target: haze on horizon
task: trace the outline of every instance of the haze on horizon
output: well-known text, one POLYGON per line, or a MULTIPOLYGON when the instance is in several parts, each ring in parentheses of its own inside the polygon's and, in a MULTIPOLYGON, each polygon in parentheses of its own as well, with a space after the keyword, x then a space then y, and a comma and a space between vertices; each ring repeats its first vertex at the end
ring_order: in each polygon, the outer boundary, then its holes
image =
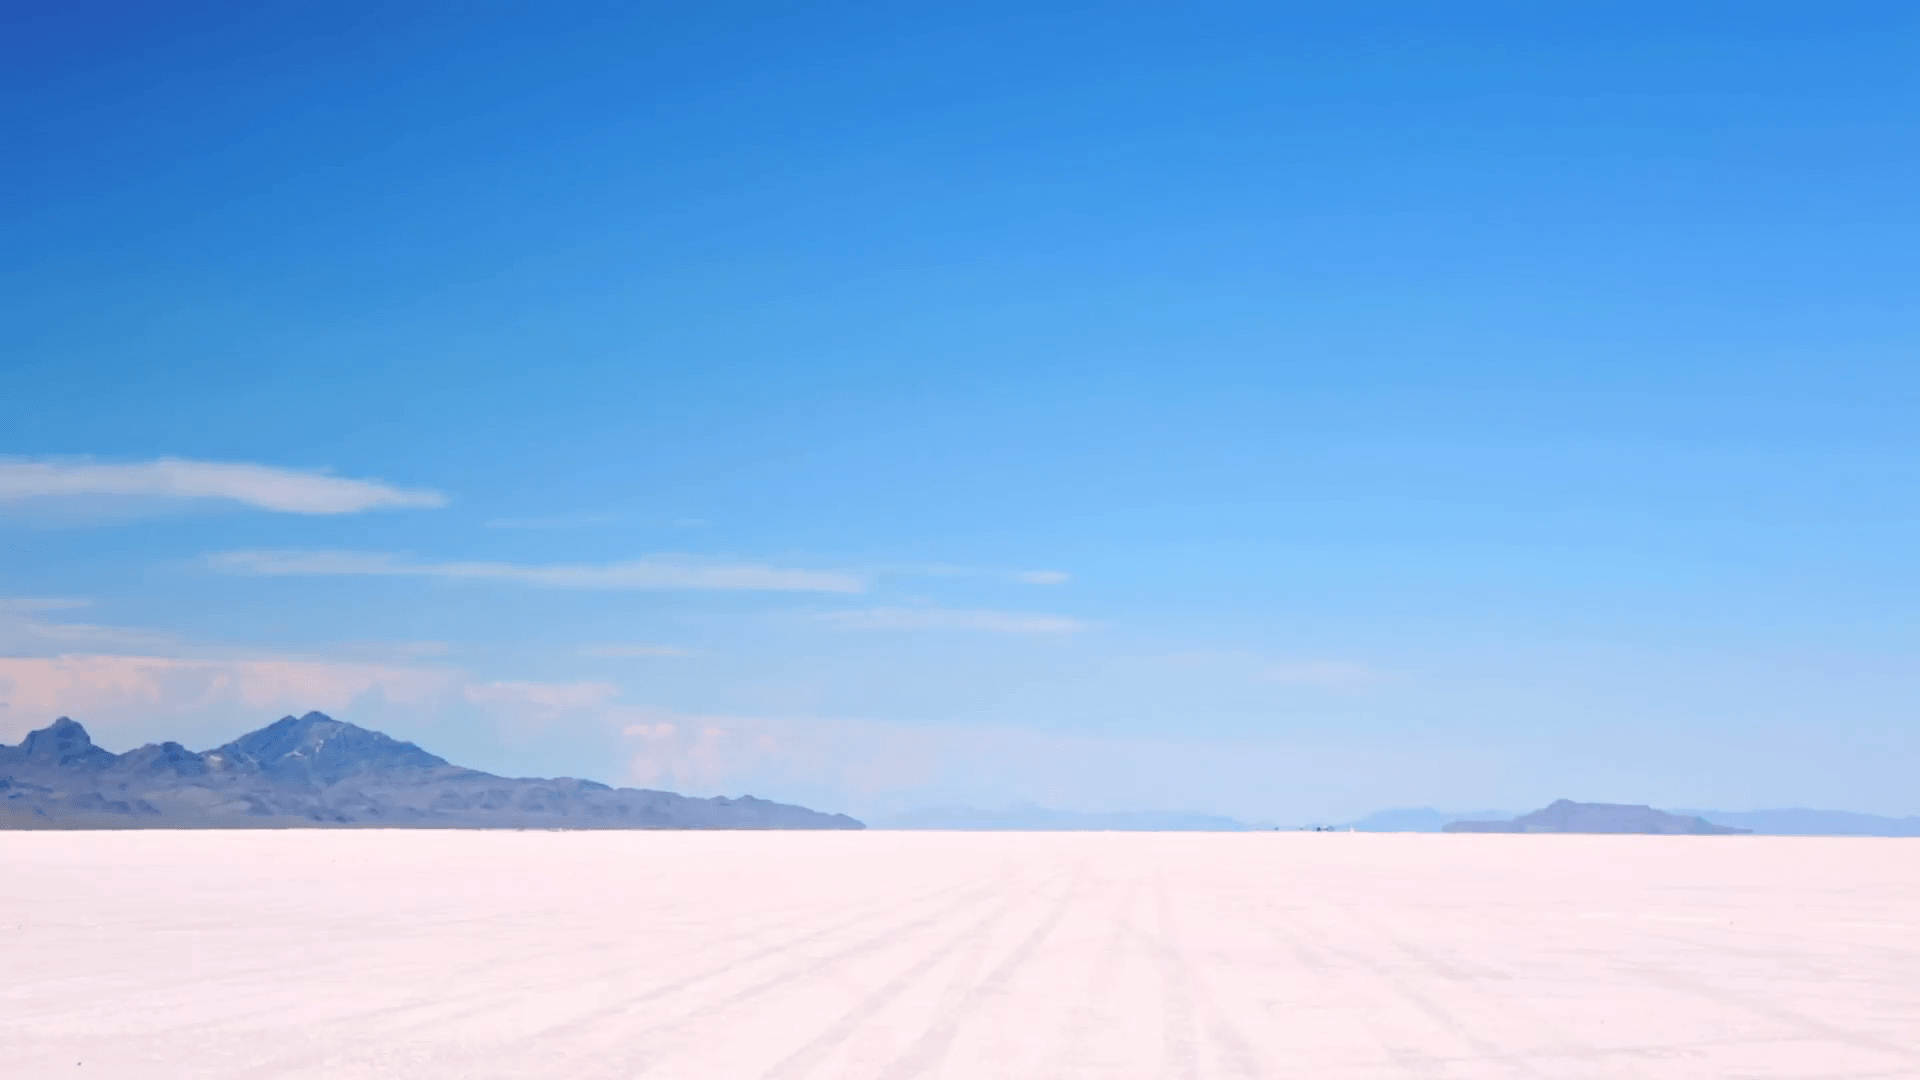
POLYGON ((950 805, 1189 810, 1255 821, 1342 821, 1388 806, 1537 808, 1557 798, 1721 809, 1803 806, 1915 815, 1920 668, 1915 331, 1920 13, 1909 4, 1617 4, 1586 12, 1472 5, 888 8, 581 4, 153 9, 21 4, 0 17, 0 100, 16 120, 0 178, 0 744, 67 714, 114 752, 165 739, 204 750, 286 715, 320 710, 484 771, 767 798, 865 817, 950 805))

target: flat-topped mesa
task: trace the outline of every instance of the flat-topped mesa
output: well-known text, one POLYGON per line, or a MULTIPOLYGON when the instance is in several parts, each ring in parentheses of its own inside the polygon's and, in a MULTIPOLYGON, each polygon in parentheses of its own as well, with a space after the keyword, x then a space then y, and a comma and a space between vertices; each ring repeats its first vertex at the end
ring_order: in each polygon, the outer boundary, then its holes
POLYGON ((1749 833, 1753 830, 1714 824, 1702 818, 1672 814, 1643 805, 1584 803, 1561 799, 1544 808, 1508 821, 1458 821, 1445 825, 1443 831, 1454 833, 1561 833, 1695 835, 1725 835, 1749 833))

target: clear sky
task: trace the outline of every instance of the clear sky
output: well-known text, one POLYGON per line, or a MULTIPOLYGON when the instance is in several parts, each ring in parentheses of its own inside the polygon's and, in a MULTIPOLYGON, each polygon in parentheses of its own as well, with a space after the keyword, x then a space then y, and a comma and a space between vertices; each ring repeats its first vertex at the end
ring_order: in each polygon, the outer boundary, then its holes
POLYGON ((9 4, 0 19, 0 617, 0 739, 71 713, 112 750, 170 737, 201 749, 287 713, 319 708, 490 770, 785 798, 863 814, 945 803, 1196 809, 1292 823, 1399 805, 1529 808, 1557 797, 1732 809, 1790 804, 1920 814, 1919 433, 1920 7, 1907 3, 1665 3, 1600 4, 9 4))

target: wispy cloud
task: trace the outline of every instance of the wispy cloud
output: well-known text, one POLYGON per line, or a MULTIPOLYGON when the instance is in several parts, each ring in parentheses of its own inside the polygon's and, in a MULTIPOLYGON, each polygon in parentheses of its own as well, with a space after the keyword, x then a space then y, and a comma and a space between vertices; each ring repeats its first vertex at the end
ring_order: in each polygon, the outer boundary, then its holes
POLYGON ((580 655, 595 658, 674 658, 694 655, 693 650, 677 646, 636 644, 622 645, 610 645, 589 646, 579 649, 580 655))
POLYGON ((84 599, 0 598, 0 654, 34 655, 83 649, 109 652, 167 650, 176 649, 179 643, 173 635, 146 629, 48 620, 45 613, 72 610, 91 606, 84 599))
POLYGON ((826 613, 816 616, 819 621, 850 628, 876 630, 952 630, 1018 634, 1069 634, 1089 629, 1091 624, 1069 616, 976 609, 953 609, 926 607, 879 607, 864 610, 826 613))
POLYGON ((707 795, 747 793, 865 816, 930 805, 1002 805, 1017 798, 1089 810, 1184 804, 1244 817, 1296 814, 1303 821, 1350 793, 1356 777, 1381 790, 1415 790, 1438 774, 1469 793, 1513 768, 1502 756, 1451 745, 1398 746, 1313 739, 1216 740, 1196 737, 1123 737, 968 722, 960 724, 774 713, 728 701, 632 704, 623 685, 601 680, 551 681, 491 678, 454 664, 349 662, 299 657, 64 654, 53 656, 0 656, 0 742, 10 743, 61 714, 83 720, 103 744, 116 751, 157 739, 178 739, 196 748, 215 744, 279 715, 316 709, 412 740, 461 764, 549 775, 559 772, 707 795), (536 756, 557 744, 574 747, 572 758, 536 756))
POLYGON ((66 654, 49 657, 0 656, 1 739, 9 741, 59 715, 72 715, 131 746, 148 739, 192 737, 192 728, 226 711, 245 710, 249 715, 317 709, 332 712, 374 702, 417 708, 457 690, 462 673, 451 669, 385 664, 269 659, 210 660, 148 655, 66 654), (169 720, 188 725, 171 731, 169 720))
POLYGON ((958 725, 824 717, 763 716, 608 701, 596 717, 626 736, 628 782, 699 794, 727 794, 743 791, 856 813, 871 820, 911 806, 995 806, 1029 798, 1049 805, 1111 810, 1183 804, 1251 819, 1277 814, 1306 821, 1309 806, 1345 798, 1356 777, 1386 789, 1411 789, 1442 770, 1470 790, 1499 760, 1465 748, 1276 738, 1220 740, 1189 737, 1118 736, 989 724, 958 725))
POLYGON ((1036 585, 1056 585, 1071 580, 1071 575, 1064 571, 1045 569, 1011 571, 1002 569, 946 563, 903 563, 882 565, 872 568, 872 573, 884 575, 967 578, 1010 581, 1036 585))
POLYGON ((391 662, 405 662, 440 659, 454 655, 455 649, 447 642, 428 640, 392 643, 374 642, 350 642, 327 646, 324 650, 326 656, 358 661, 391 662))
POLYGON ((1253 676, 1257 681, 1295 685, 1329 686, 1352 685, 1372 681, 1380 677, 1377 671, 1363 664, 1347 661, 1317 660, 1295 660, 1267 664, 1256 671, 1253 676))
POLYGON ((82 599, 60 598, 0 598, 0 614, 9 613, 32 613, 61 610, 71 610, 90 606, 91 601, 82 599))
POLYGON ((263 576, 395 576, 504 581, 556 588, 617 590, 632 589, 689 589, 802 591, 853 593, 864 591, 866 584, 862 578, 843 572, 778 567, 673 554, 651 555, 618 563, 530 565, 480 561, 416 562, 388 553, 236 551, 208 556, 209 564, 224 572, 263 576))
POLYGON ((165 458, 143 463, 111 464, 82 461, 0 461, 0 503, 33 498, 78 497, 129 497, 226 500, 276 512, 323 515, 355 513, 383 507, 440 506, 446 503, 444 495, 428 490, 404 490, 379 481, 339 477, 322 470, 302 470, 248 463, 224 463, 165 458))
POLYGON ((485 528, 510 530, 543 530, 564 529, 596 524, 603 524, 614 520, 613 515, 584 513, 539 517, 503 518, 490 519, 483 523, 485 528))
MULTIPOLYGON (((552 530, 604 524, 624 519, 622 514, 581 512, 548 516, 504 517, 487 520, 483 523, 486 528, 514 530, 552 530)), ((648 527, 662 527, 674 529, 694 529, 707 527, 711 524, 706 518, 680 517, 666 520, 647 520, 639 523, 648 527)))

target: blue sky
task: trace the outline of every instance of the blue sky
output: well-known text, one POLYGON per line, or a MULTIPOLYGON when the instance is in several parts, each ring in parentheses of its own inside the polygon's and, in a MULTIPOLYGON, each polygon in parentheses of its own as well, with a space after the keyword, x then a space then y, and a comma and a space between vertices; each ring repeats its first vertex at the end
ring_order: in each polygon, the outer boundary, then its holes
POLYGON ((162 737, 209 745, 289 711, 322 708, 485 768, 778 797, 867 814, 940 803, 1193 808, 1277 821, 1329 820, 1391 804, 1532 807, 1557 796, 1729 808, 1797 804, 1914 814, 1920 689, 1914 250, 1920 250, 1919 13, 1905 4, 856 5, 413 4, 383 11, 214 5, 12 5, 0 43, 0 288, 0 738, 70 712, 115 750, 162 737))

